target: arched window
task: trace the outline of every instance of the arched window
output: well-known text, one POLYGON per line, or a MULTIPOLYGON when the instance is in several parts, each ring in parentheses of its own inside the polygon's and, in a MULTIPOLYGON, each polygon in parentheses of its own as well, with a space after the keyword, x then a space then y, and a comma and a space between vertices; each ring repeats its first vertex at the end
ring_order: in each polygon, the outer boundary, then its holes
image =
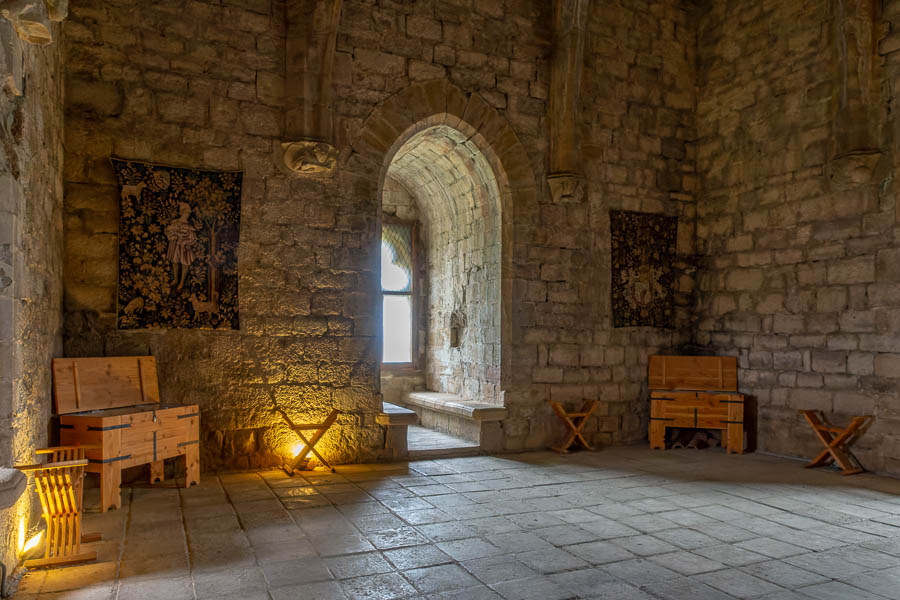
POLYGON ((414 286, 414 267, 413 224, 405 222, 383 223, 381 249, 381 285, 383 300, 383 349, 382 362, 392 364, 409 364, 413 363, 414 323, 415 314, 413 298, 414 286))

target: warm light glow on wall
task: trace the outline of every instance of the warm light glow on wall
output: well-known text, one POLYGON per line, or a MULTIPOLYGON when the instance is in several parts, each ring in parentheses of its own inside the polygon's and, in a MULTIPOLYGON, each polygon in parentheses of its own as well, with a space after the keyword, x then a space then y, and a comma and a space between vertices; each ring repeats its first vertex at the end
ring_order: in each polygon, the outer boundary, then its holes
POLYGON ((38 546, 42 538, 43 532, 39 532, 26 541, 26 520, 24 516, 20 518, 18 530, 18 546, 19 554, 23 555, 38 546))
POLYGON ((305 444, 301 442, 298 442, 292 446, 290 450, 291 454, 291 456, 295 457, 300 454, 300 453, 303 449, 305 446, 305 444))
POLYGON ((38 546, 41 541, 43 532, 39 532, 28 540, 25 545, 22 551, 22 554, 27 554, 29 551, 38 546))

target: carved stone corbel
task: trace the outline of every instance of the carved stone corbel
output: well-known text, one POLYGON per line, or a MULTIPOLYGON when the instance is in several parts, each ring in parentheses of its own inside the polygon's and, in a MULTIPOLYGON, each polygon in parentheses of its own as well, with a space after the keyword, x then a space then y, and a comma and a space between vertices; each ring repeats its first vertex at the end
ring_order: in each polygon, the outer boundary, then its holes
POLYGON ((547 176, 548 183, 554 203, 560 203, 581 202, 584 198, 585 194, 586 180, 584 176, 576 173, 554 173, 547 176))
POLYGON ((282 163, 293 173, 303 175, 330 176, 336 171, 338 151, 333 144, 333 128, 331 110, 333 67, 337 33, 342 7, 342 0, 289 0, 287 4, 286 56, 285 65, 285 134, 288 141, 282 143, 282 163))
POLYGON ((283 157, 283 164, 293 173, 305 175, 332 176, 337 166, 338 150, 326 142, 315 140, 301 140, 299 141, 282 143, 283 157))
POLYGON ((847 190, 879 182, 877 174, 884 170, 878 168, 884 154, 878 150, 863 150, 848 153, 832 158, 828 165, 829 178, 832 188, 836 190, 847 190))

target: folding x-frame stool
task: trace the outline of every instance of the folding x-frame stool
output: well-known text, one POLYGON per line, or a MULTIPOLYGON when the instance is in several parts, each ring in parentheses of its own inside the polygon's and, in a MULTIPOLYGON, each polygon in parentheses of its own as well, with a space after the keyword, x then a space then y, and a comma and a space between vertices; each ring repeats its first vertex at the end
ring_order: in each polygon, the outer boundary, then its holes
POLYGON ((552 450, 562 453, 568 453, 569 449, 577 440, 584 449, 591 450, 595 449, 586 441, 581 432, 587 421, 587 420, 596 408, 598 401, 594 400, 589 400, 584 403, 581 411, 568 413, 560 402, 550 401, 552 407, 557 416, 561 419, 568 429, 566 436, 557 446, 552 446, 552 450))
POLYGON ((284 470, 292 477, 298 465, 305 461, 307 455, 312 452, 325 467, 329 469, 334 473, 335 469, 327 462, 314 447, 333 424, 340 413, 339 409, 333 409, 322 423, 308 424, 295 424, 282 409, 278 409, 290 428, 295 432, 304 444, 303 448, 292 461, 284 464, 284 470), (315 430, 315 432, 310 439, 307 439, 303 432, 315 430))
POLYGON ((870 415, 856 416, 846 428, 832 426, 819 411, 809 410, 798 411, 803 415, 825 447, 823 451, 804 467, 809 468, 827 465, 835 461, 841 468, 844 476, 860 473, 865 470, 848 448, 865 432, 860 429, 872 419, 870 415))

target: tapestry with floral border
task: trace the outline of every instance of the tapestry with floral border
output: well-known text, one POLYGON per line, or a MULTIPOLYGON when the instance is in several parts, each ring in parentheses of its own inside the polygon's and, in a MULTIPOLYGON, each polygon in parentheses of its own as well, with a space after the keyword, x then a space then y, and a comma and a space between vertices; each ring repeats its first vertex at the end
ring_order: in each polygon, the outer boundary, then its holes
POLYGON ((117 306, 117 328, 123 330, 185 328, 216 329, 239 329, 238 302, 238 252, 240 225, 242 173, 170 167, 113 158, 112 161, 119 183, 119 240, 117 306))
POLYGON ((675 274, 673 267, 676 252, 677 232, 677 217, 629 211, 610 211, 611 249, 611 284, 613 327, 649 326, 667 328, 674 326, 674 296, 675 274))

